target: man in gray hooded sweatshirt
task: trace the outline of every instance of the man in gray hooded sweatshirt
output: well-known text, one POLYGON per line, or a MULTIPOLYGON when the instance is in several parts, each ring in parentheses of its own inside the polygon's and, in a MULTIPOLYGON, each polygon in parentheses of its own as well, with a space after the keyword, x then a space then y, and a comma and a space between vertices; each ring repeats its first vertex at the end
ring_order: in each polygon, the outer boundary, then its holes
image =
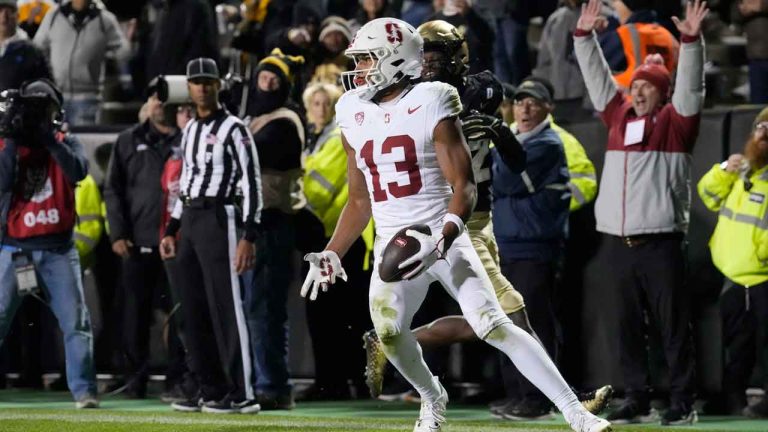
POLYGON ((119 26, 116 17, 104 8, 98 0, 66 0, 63 4, 54 8, 46 14, 34 38, 34 43, 41 47, 50 60, 54 78, 64 94, 64 109, 69 123, 74 125, 95 124, 100 101, 100 82, 107 52, 114 52, 117 58, 129 54, 129 45, 119 26))

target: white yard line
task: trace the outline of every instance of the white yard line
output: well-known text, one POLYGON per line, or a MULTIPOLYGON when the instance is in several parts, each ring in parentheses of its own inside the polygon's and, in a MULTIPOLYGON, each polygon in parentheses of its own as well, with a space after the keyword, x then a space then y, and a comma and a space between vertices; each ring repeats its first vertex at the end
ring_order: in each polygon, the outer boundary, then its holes
MULTIPOLYGON (((209 416, 191 413, 189 417, 177 416, 147 415, 146 416, 91 413, 54 414, 42 413, 0 412, 0 420, 20 420, 39 421, 43 420, 73 423, 106 423, 143 424, 186 425, 234 426, 270 426, 299 429, 303 426, 326 429, 332 431, 341 428, 352 428, 362 431, 375 429, 382 430, 405 431, 410 429, 410 425, 399 425, 382 423, 376 419, 344 420, 335 421, 326 419, 296 418, 289 418, 275 419, 268 416, 214 418, 209 416)), ((563 429, 533 429, 515 428, 513 424, 502 422, 494 426, 477 426, 464 424, 452 426, 449 422, 446 426, 446 431, 477 432, 497 432, 501 430, 520 432, 547 432, 560 431, 563 429)))
MULTIPOLYGON (((190 425, 237 426, 252 426, 256 424, 265 426, 298 427, 302 425, 323 428, 336 428, 341 427, 358 428, 362 430, 372 426, 371 422, 359 421, 333 421, 297 418, 283 419, 274 419, 269 416, 230 418, 214 418, 197 414, 193 414, 188 417, 164 416, 151 415, 147 416, 133 416, 110 414, 73 414, 17 413, 0 412, 0 420, 45 420, 66 422, 149 424, 190 425)), ((375 424, 376 429, 402 430, 402 426, 381 424, 375 424)))

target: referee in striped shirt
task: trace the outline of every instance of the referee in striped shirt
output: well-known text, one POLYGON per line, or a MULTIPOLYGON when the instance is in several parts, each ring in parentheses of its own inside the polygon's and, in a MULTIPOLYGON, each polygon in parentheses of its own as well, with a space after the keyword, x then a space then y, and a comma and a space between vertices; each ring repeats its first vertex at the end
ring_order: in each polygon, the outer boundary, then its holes
POLYGON ((173 408, 180 411, 199 411, 215 413, 254 413, 260 410, 251 385, 252 366, 248 336, 242 306, 239 274, 254 265, 255 253, 254 241, 258 233, 261 208, 260 171, 256 149, 251 134, 240 119, 228 113, 219 103, 218 96, 221 85, 218 68, 211 58, 197 58, 187 64, 187 76, 189 95, 196 107, 197 117, 188 123, 183 132, 181 145, 183 165, 180 183, 182 197, 175 207, 161 243, 161 254, 164 259, 175 259, 180 272, 178 280, 185 331, 184 339, 191 363, 190 368, 200 379, 200 394, 187 401, 173 403, 173 408), (236 207, 236 195, 242 199, 240 208, 236 207), (175 236, 180 228, 178 243, 175 236))

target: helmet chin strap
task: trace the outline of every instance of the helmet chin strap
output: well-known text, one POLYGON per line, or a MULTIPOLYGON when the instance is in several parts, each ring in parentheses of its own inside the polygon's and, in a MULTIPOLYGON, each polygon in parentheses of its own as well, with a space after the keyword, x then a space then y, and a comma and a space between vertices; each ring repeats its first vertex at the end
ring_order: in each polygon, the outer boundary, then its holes
POLYGON ((413 85, 411 81, 408 76, 404 76, 404 77, 397 81, 384 88, 377 91, 371 99, 371 101, 375 103, 379 103, 381 98, 387 95, 387 92, 392 91, 394 87, 401 87, 401 96, 408 92, 413 85), (406 83, 403 85, 404 81, 406 83))

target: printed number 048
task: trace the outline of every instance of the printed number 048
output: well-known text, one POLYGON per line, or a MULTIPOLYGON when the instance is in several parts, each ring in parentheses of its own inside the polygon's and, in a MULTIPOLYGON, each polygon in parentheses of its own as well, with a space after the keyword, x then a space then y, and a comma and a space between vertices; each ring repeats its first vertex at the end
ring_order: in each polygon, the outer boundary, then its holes
POLYGON ((41 210, 36 214, 33 212, 29 212, 25 213, 23 217, 23 221, 26 226, 31 228, 38 224, 46 225, 49 224, 56 224, 60 222, 60 217, 59 213, 57 209, 41 210))
MULTIPOLYGON (((405 159, 394 163, 395 169, 398 172, 408 173, 409 182, 405 184, 400 184, 396 182, 390 182, 386 184, 387 189, 392 196, 396 198, 401 198, 414 195, 420 191, 422 187, 422 181, 417 160, 416 147, 413 138, 407 135, 397 135, 385 139, 382 144, 381 149, 382 155, 391 153, 395 148, 402 147, 405 159)), ((367 140, 363 146, 360 154, 369 170, 372 178, 373 198, 375 202, 387 201, 388 197, 387 191, 382 187, 379 170, 374 160, 373 153, 374 145, 373 140, 367 140)))

